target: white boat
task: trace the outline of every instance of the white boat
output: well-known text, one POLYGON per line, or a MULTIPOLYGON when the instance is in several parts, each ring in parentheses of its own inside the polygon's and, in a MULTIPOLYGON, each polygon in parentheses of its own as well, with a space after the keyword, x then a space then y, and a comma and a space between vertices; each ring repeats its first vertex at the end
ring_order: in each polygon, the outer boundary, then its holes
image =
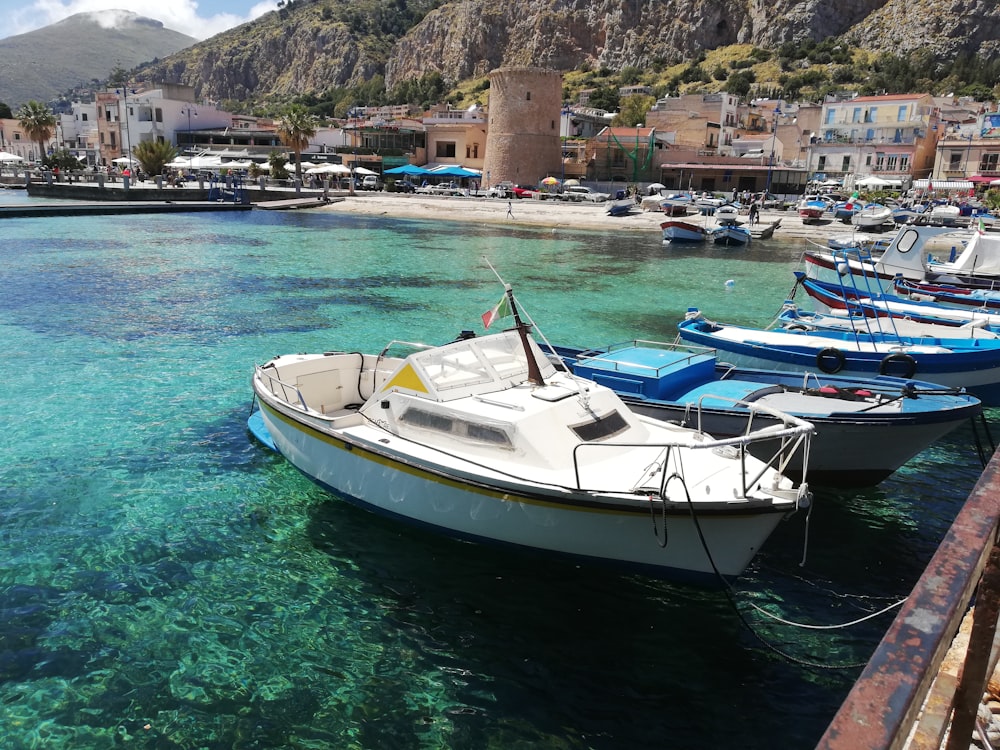
POLYGON ((810 274, 819 276, 824 272, 834 271, 840 276, 852 275, 891 281, 898 275, 910 280, 1000 288, 1000 233, 986 230, 976 231, 945 226, 928 226, 915 224, 901 226, 882 253, 874 256, 863 252, 859 253, 851 250, 806 251, 803 256, 810 274), (944 259, 936 257, 935 252, 941 253, 944 259))
POLYGON ((958 206, 947 204, 939 204, 931 206, 927 220, 932 224, 949 225, 954 225, 960 217, 960 210, 958 206))
POLYGON ((876 229, 884 225, 892 222, 892 209, 886 206, 872 203, 874 204, 868 204, 852 215, 850 220, 852 224, 860 229, 865 230, 876 229))
POLYGON ((739 207, 732 204, 725 204, 715 208, 713 216, 720 225, 733 224, 737 223, 739 218, 739 207))
POLYGON ((809 500, 808 487, 795 485, 778 470, 811 438, 811 424, 782 414, 780 425, 719 441, 694 430, 637 416, 609 389, 556 369, 527 332, 509 291, 502 302, 514 313, 515 329, 417 350, 404 358, 382 353, 338 352, 281 355, 253 369, 253 391, 260 406, 258 432, 297 468, 320 485, 370 510, 463 539, 540 550, 639 570, 665 577, 708 583, 739 576, 780 521, 809 500), (766 440, 774 447, 767 464, 753 457, 749 450, 766 440))

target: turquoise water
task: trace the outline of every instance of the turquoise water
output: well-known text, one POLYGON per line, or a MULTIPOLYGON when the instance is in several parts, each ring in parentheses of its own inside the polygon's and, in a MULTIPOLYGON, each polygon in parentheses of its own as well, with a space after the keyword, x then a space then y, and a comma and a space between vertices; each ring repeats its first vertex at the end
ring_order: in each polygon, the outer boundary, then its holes
POLYGON ((758 325, 770 321, 790 287, 802 245, 758 242, 750 251, 709 247, 667 251, 655 236, 584 234, 308 213, 255 211, 247 214, 8 219, 0 223, 0 325, 5 375, 0 395, 0 719, 6 748, 513 748, 812 747, 860 670, 807 667, 793 659, 833 666, 865 662, 890 619, 885 616, 855 628, 818 633, 768 623, 747 607, 751 602, 792 620, 824 624, 853 620, 907 594, 979 474, 968 428, 955 432, 875 490, 817 494, 805 565, 800 565, 805 528, 802 515, 781 526, 739 586, 738 613, 724 595, 537 557, 453 542, 386 521, 333 499, 247 437, 251 366, 279 353, 380 347, 393 338, 438 343, 479 322, 503 291, 485 261, 501 272, 544 334, 555 343, 587 346, 634 338, 669 339, 689 304, 721 320, 758 325))

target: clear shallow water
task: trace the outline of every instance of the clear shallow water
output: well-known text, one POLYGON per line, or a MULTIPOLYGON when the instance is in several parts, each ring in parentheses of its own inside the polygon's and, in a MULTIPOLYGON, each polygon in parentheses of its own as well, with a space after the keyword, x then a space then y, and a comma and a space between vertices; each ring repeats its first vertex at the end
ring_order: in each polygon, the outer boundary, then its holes
POLYGON ((817 494, 806 565, 802 566, 803 517, 784 523, 739 585, 739 615, 723 594, 455 542, 398 526, 333 499, 246 437, 252 364, 282 352, 378 348, 392 338, 440 343, 471 327, 502 293, 483 257, 499 269, 550 341, 583 346, 639 337, 668 340, 688 305, 698 304, 709 317, 749 324, 768 323, 789 289, 802 246, 759 242, 750 250, 663 250, 657 237, 580 234, 305 213, 257 212, 241 215, 142 216, 4 220, 0 228, 0 330, 6 374, 0 404, 0 716, 5 748, 506 748, 781 747, 813 747, 858 671, 808 668, 780 657, 764 640, 797 659, 842 665, 865 661, 892 616, 843 631, 815 633, 768 623, 746 606, 751 601, 789 619, 823 624, 853 620, 908 593, 979 474, 968 428, 956 432, 875 490, 817 494))

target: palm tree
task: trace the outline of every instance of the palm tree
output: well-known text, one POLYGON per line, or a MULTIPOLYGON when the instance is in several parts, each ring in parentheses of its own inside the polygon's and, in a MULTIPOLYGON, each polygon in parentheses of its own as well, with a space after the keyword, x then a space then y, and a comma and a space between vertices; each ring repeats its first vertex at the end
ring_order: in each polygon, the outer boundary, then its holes
POLYGON ((45 156, 45 142, 51 138, 56 124, 55 117, 49 108, 37 101, 32 100, 21 106, 16 115, 21 127, 32 141, 39 145, 39 161, 45 156))
POLYGON ((169 143, 162 141, 142 141, 132 150, 132 155, 138 160, 147 175, 158 175, 162 173, 166 164, 172 161, 177 155, 176 149, 169 143))
POLYGON ((282 143, 292 149, 295 155, 296 178, 302 180, 301 159, 301 153, 309 144, 309 139, 316 135, 319 124, 318 119, 313 115, 300 106, 291 106, 278 122, 277 133, 282 143))

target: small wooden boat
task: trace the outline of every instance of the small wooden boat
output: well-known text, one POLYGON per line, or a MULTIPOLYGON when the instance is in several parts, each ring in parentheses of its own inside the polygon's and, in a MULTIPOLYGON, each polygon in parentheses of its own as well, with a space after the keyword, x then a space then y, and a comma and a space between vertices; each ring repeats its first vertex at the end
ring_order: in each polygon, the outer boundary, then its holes
POLYGON ((875 230, 892 221, 892 209, 886 206, 879 204, 871 203, 866 205, 852 216, 850 220, 852 224, 862 230, 875 230))
POLYGON ((708 234, 706 227, 677 219, 661 223, 662 236, 664 242, 680 243, 691 243, 702 242, 707 238, 708 234))
POLYGON ((804 199, 798 204, 797 211, 804 222, 812 222, 820 220, 829 207, 826 201, 819 199, 804 199))
POLYGON ((744 227, 733 224, 728 224, 715 228, 710 231, 710 236, 713 242, 717 244, 729 246, 740 246, 749 244, 752 238, 751 231, 744 227))
POLYGON ((676 193, 664 196, 660 200, 660 210, 668 216, 684 216, 694 209, 694 200, 691 195, 682 193, 676 193))
MULTIPOLYGON (((715 349, 645 341, 633 341, 591 350, 556 348, 556 352, 573 373, 610 387, 637 413, 694 427, 718 437, 743 434, 751 423, 768 417, 753 413, 753 404, 766 404, 810 422, 816 428, 807 471, 811 482, 834 486, 863 486, 879 483, 931 443, 981 412, 979 399, 959 391, 948 392, 935 384, 890 377, 859 378, 826 374, 814 369, 801 373, 735 367, 718 359, 715 349)), ((802 469, 802 456, 798 454, 788 472, 794 478, 802 469)))
POLYGON ((616 217, 628 215, 636 205, 634 199, 630 198, 615 200, 610 201, 607 206, 606 211, 608 215, 616 217))
POLYGON ((736 366, 791 371, 812 371, 861 377, 884 375, 909 379, 915 378, 952 388, 964 388, 987 406, 1000 406, 1000 341, 976 338, 931 339, 900 336, 890 332, 868 331, 862 324, 850 331, 836 330, 763 329, 726 324, 708 320, 696 309, 691 309, 679 326, 679 336, 686 342, 717 349, 725 360, 736 366))

